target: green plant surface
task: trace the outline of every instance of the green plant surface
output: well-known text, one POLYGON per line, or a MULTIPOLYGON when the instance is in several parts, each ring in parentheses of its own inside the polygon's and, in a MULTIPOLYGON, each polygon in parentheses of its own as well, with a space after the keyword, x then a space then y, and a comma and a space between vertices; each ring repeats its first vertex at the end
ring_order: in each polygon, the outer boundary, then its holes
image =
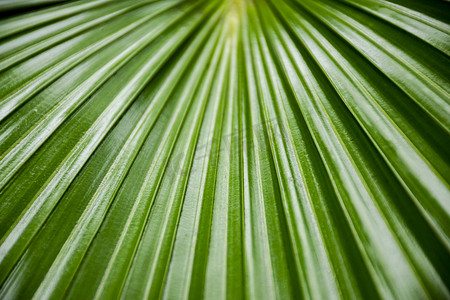
POLYGON ((0 1, 0 299, 359 299, 450 299, 450 4, 444 0, 84 0, 74 1, 40 0, 14 1, 0 1))

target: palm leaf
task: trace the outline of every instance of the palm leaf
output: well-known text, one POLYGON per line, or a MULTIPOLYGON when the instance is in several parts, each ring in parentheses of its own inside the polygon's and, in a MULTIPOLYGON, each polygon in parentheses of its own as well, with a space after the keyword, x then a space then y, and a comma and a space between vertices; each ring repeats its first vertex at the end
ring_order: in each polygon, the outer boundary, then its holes
POLYGON ((450 13, 448 2, 408 0, 290 0, 238 1, 149 0, 0 1, 0 299, 187 299, 301 299, 450 299, 450 13))

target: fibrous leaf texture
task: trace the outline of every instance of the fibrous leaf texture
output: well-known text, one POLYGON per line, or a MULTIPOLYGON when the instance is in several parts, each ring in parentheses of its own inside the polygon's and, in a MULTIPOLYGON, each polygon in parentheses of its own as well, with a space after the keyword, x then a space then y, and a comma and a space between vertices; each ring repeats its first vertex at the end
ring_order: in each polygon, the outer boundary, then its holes
POLYGON ((1 1, 0 9, 0 299, 381 299, 450 299, 450 4, 442 0, 91 0, 69 1, 47 0, 1 1))

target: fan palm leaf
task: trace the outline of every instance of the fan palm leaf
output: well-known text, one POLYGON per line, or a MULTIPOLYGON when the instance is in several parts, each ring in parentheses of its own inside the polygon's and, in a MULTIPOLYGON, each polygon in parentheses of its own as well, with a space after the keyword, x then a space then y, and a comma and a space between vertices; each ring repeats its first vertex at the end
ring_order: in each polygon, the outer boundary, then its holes
POLYGON ((450 299, 450 8, 448 2, 408 0, 211 0, 147 0, 1 1, 0 9, 0 299, 361 299, 450 299))

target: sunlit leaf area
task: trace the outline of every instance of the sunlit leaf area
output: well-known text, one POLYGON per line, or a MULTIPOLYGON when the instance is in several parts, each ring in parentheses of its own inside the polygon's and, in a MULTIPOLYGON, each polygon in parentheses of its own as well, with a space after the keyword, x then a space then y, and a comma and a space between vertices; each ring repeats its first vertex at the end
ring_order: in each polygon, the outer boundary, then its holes
POLYGON ((353 299, 450 300, 450 2, 441 0, 0 0, 0 300, 93 299, 204 299, 219 300, 310 299, 314 300, 353 299))

